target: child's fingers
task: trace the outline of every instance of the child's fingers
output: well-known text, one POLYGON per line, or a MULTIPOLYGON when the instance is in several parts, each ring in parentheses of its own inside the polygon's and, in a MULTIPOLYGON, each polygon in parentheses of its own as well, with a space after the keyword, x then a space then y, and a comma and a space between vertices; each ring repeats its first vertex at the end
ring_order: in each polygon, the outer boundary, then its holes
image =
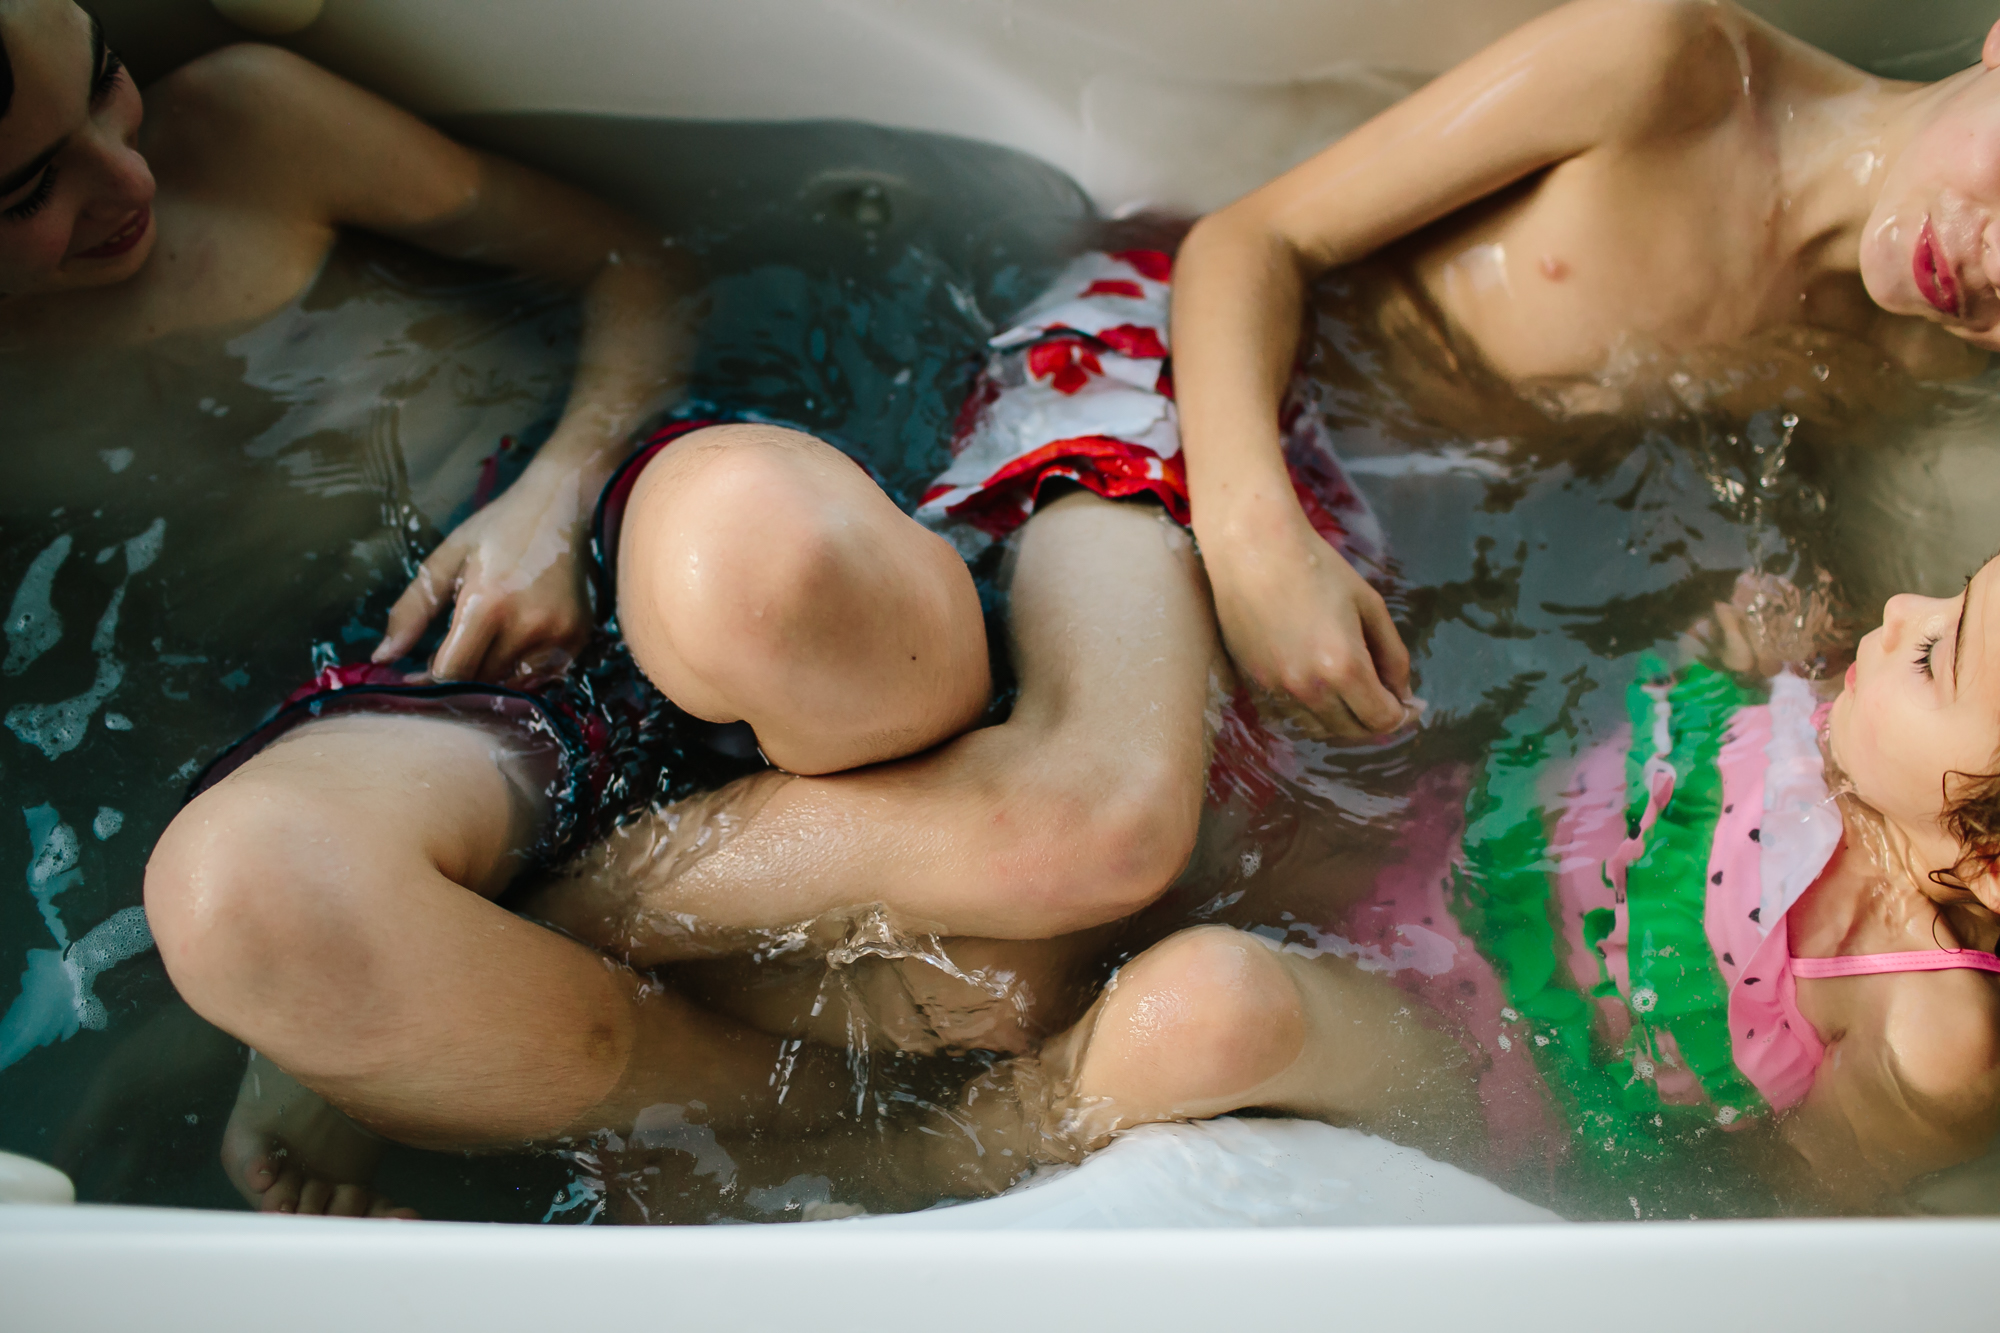
POLYGON ((483 679, 482 672, 492 643, 500 629, 500 616, 492 598, 469 588, 461 588, 448 631, 430 663, 431 675, 440 681, 483 679))
POLYGON ((1747 622, 1741 611, 1732 605, 1719 602, 1714 605, 1714 615, 1719 637, 1719 655, 1724 668, 1736 672, 1748 672, 1756 668, 1758 655, 1749 638, 1747 622))
POLYGON ((385 635, 372 654, 372 660, 378 663, 391 662, 407 654, 454 592, 464 560, 463 552, 455 543, 447 542, 428 558, 388 613, 385 635))
POLYGON ((1401 704, 1410 696, 1410 657, 1383 599, 1371 588, 1367 597, 1363 599, 1360 608, 1363 631, 1369 644, 1379 683, 1397 698, 1400 726, 1401 704))
POLYGON ((1340 700, 1368 735, 1383 735, 1393 732, 1403 725, 1407 715, 1407 710, 1402 698, 1376 678, 1371 668, 1365 680, 1352 674, 1343 683, 1340 700))

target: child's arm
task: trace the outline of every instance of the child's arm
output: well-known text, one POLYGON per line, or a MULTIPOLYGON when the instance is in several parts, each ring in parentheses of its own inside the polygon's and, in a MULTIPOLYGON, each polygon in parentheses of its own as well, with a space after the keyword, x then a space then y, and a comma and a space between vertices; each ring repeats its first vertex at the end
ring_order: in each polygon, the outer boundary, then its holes
POLYGON ((257 203, 302 226, 326 231, 349 226, 396 237, 444 255, 516 270, 581 292, 584 318, 578 366, 564 415, 528 470, 501 498, 449 535, 393 609, 378 660, 406 653, 441 607, 456 598, 454 622, 432 665, 437 676, 504 679, 530 669, 557 669, 588 635, 590 619, 579 559, 598 488, 627 451, 633 430, 682 386, 691 339, 678 305, 693 286, 686 264, 658 236, 616 209, 538 173, 460 145, 410 114, 306 61, 274 48, 244 45, 208 58, 168 80, 161 91, 212 146, 189 174, 222 177, 237 197, 251 181, 257 203))
POLYGON ((1663 115, 1697 121, 1726 105, 1732 90, 1711 88, 1716 59, 1699 59, 1746 20, 1731 7, 1643 0, 1581 0, 1534 21, 1420 90, 1299 167, 1199 223, 1181 251, 1175 274, 1172 344, 1193 511, 1227 644, 1240 667, 1263 689, 1292 698, 1337 732, 1384 732, 1403 722, 1408 658, 1380 599, 1311 528, 1293 495, 1280 448, 1277 412, 1294 364, 1307 284, 1325 271, 1357 260, 1515 182, 1607 142, 1659 129, 1663 115))

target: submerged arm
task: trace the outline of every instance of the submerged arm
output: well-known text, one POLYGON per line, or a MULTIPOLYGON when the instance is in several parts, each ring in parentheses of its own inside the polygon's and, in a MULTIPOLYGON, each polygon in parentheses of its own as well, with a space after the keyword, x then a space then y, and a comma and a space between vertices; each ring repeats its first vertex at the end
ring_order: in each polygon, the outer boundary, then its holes
POLYGON ((239 146, 228 165, 237 193, 247 190, 274 213, 329 232, 348 226, 396 237, 436 253, 511 269, 581 293, 584 320, 577 372, 562 419, 525 474, 505 495, 448 537, 395 609, 379 656, 390 659, 411 648, 438 609, 456 597, 454 624, 433 666, 439 675, 499 678, 559 666, 586 638, 590 619, 578 560, 597 489, 626 452, 633 430, 683 388, 692 341, 685 302, 695 285, 690 265, 657 234, 598 199, 524 167, 458 144, 420 119, 310 63, 275 48, 243 45, 204 61, 199 99, 239 146))

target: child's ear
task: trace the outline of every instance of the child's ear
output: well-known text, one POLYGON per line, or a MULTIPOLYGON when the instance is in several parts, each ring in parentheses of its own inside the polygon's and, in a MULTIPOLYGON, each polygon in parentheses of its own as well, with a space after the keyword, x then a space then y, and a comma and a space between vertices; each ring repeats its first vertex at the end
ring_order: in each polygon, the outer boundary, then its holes
POLYGON ((1988 70, 2000 69, 2000 21, 1996 21, 1986 36, 1982 50, 1982 66, 1988 70))

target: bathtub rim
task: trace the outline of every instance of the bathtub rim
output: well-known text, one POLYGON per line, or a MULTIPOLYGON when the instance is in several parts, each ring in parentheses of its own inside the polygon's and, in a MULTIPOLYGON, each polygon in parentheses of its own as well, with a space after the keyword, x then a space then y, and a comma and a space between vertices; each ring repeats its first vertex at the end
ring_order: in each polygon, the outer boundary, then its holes
POLYGON ((1920 1309, 1926 1319, 1991 1319, 1990 1299, 1972 1283, 1939 1279, 1953 1270, 1980 1272, 2000 1243, 2000 1220, 1928 1218, 1315 1228, 881 1233, 829 1223, 750 1227, 580 1228, 273 1218, 164 1209, 16 1205, 0 1209, 0 1311, 11 1329, 267 1329, 277 1309, 294 1328, 349 1328, 364 1320, 386 1327, 548 1328, 574 1320, 584 1298, 594 1319, 636 1318, 673 1328, 767 1328, 792 1311, 825 1329, 1019 1330, 1025 1326, 1207 1330, 1256 1320, 1259 1327, 1323 1326, 1338 1311, 1340 1327, 1546 1329, 1563 1318, 1600 1319, 1611 1310, 1626 1329, 1686 1330, 1691 1320, 1838 1331, 1890 1327, 1920 1309), (814 1299, 853 1290, 895 1293, 893 1303, 814 1299))

